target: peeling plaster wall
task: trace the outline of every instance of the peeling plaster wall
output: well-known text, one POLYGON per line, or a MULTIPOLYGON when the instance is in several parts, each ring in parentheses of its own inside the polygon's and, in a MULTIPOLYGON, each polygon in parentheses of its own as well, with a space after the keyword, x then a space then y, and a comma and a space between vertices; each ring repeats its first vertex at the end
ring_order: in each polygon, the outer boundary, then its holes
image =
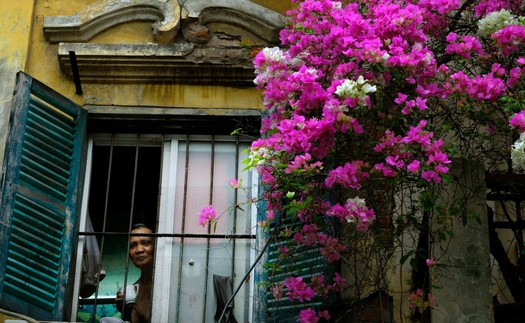
MULTIPOLYGON (((27 61, 29 54, 29 44, 31 40, 32 20, 34 0, 18 0, 16 1, 4 1, 2 4, 2 19, 0 19, 0 105, 0 160, 3 161, 9 116, 12 97, 16 79, 15 80, 16 73, 20 70, 25 70, 27 61)), ((3 164, 0 161, 0 172, 3 164)))
MULTIPOLYGON (((167 84, 144 85, 138 84, 82 84, 83 95, 76 95, 73 81, 66 77, 59 67, 57 61, 57 54, 58 44, 51 44, 45 40, 42 30, 44 16, 69 15, 74 14, 93 1, 69 1, 49 0, 41 5, 37 5, 35 12, 36 17, 31 52, 40 54, 30 58, 26 72, 80 105, 88 104, 105 105, 145 106, 196 108, 261 109, 262 105, 259 92, 253 88, 235 88, 211 85, 195 86, 197 85, 167 84)), ((124 43, 128 44, 141 43, 153 43, 153 35, 151 31, 151 22, 134 22, 120 25, 96 36, 90 43, 124 43)))
POLYGON ((470 196, 468 208, 480 216, 482 222, 478 223, 474 220, 469 221, 465 227, 459 221, 455 221, 452 228, 456 239, 461 239, 462 244, 452 240, 452 244, 443 243, 436 246, 434 256, 439 260, 437 264, 445 274, 440 278, 439 283, 442 288, 431 291, 436 298, 435 305, 431 312, 433 323, 493 323, 493 316, 491 279, 490 250, 488 235, 487 213, 484 187, 485 179, 484 166, 466 162, 454 158, 451 169, 451 174, 454 180, 441 196, 444 202, 455 197, 466 195, 470 196), (478 191, 466 192, 465 187, 479 187, 478 191))

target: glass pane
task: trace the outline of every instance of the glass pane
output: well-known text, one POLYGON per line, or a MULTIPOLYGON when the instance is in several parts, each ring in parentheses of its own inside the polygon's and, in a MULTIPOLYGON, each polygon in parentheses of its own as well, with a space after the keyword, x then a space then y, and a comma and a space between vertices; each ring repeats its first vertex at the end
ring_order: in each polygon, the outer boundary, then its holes
MULTIPOLYGON (((246 203, 251 197, 251 173, 241 171, 244 167, 242 160, 248 157, 243 152, 249 145, 243 142, 237 147, 235 142, 208 142, 192 142, 188 145, 181 141, 179 145, 177 166, 174 232, 189 234, 207 234, 209 228, 198 226, 198 214, 203 207, 212 204, 221 216, 215 230, 211 227, 210 234, 251 234, 250 205, 246 203), (242 189, 236 190, 230 187, 228 181, 237 177, 242 183, 242 189), (241 207, 233 211, 228 209, 236 203, 241 207)), ((233 279, 231 289, 235 290, 243 280, 250 266, 251 240, 247 239, 240 240, 212 238, 172 238, 172 267, 170 283, 170 303, 169 322, 213 322, 217 309, 213 280, 213 274, 233 279)), ((239 322, 249 322, 249 308, 250 286, 245 284, 234 299, 234 315, 239 322)))
MULTIPOLYGON (((170 322, 202 322, 205 312, 205 322, 213 322, 213 318, 217 311, 216 301, 214 292, 213 275, 231 277, 233 264, 234 279, 232 283, 233 292, 242 281, 249 268, 251 241, 246 239, 234 241, 236 246, 230 239, 211 239, 209 250, 209 262, 206 266, 207 248, 207 238, 185 238, 182 249, 183 255, 180 268, 172 272, 172 279, 170 280, 172 285, 170 297, 172 304, 180 303, 171 307, 170 312, 170 322), (206 298, 206 307, 204 304, 206 298)), ((245 283, 234 299, 234 315, 239 322, 249 321, 248 316, 250 285, 245 283)), ((181 249, 180 239, 173 239, 174 261, 178 261, 181 249)))

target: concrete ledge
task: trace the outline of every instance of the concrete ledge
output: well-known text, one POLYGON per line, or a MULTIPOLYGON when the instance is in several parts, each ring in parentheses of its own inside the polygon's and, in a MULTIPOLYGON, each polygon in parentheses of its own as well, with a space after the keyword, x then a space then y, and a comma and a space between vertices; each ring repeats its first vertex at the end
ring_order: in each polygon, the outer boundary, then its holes
POLYGON ((78 43, 59 43, 58 57, 61 70, 72 79, 73 77, 69 51, 75 52, 81 83, 171 83, 194 84, 215 84, 245 86, 253 86, 254 70, 249 50, 236 47, 197 47, 192 44, 100 44, 78 43))

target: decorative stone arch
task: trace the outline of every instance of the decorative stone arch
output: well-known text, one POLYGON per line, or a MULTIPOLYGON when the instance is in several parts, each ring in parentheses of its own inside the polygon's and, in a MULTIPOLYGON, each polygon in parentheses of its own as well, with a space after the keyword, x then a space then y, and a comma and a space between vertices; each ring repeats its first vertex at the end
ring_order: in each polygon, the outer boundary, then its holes
POLYGON ((199 21, 199 24, 204 26, 209 23, 214 23, 218 22, 233 25, 252 33, 270 44, 279 44, 279 31, 284 28, 284 16, 274 11, 252 2, 244 0, 216 0, 212 1, 206 0, 187 0, 182 5, 181 19, 195 19, 199 21))
POLYGON ((279 44, 279 32, 284 26, 284 16, 272 10, 247 0, 99 0, 70 16, 49 16, 44 18, 44 34, 49 43, 60 43, 58 47, 58 57, 61 70, 72 79, 81 93, 81 83, 174 83, 197 84, 224 84, 244 87, 248 86, 253 87, 254 68, 252 63, 254 54, 264 46, 279 44), (104 44, 90 43, 91 39, 100 33, 120 24, 134 21, 153 21, 153 32, 157 44, 104 44), (216 38, 212 38, 207 27, 216 24, 233 26, 235 31, 239 30, 243 35, 248 34, 255 42, 246 46, 240 46, 241 35, 221 34, 221 30, 214 31, 216 38), (180 28, 187 42, 175 41, 180 28))
POLYGON ((155 21, 152 26, 153 32, 157 41, 163 43, 173 41, 180 28, 180 6, 177 0, 101 0, 90 5, 73 15, 67 16, 52 16, 44 18, 44 33, 47 40, 52 43, 65 42, 87 42, 100 33, 122 23, 134 21, 155 21))
POLYGON ((244 0, 189 0, 183 2, 182 8, 177 0, 101 0, 90 5, 73 15, 65 16, 52 16, 44 18, 44 33, 47 40, 52 43, 65 42, 87 42, 100 33, 122 23, 134 21, 154 21, 152 27, 155 40, 160 43, 172 42, 176 36, 180 28, 181 19, 196 20, 203 26, 209 23, 219 22, 233 25, 252 33, 266 42, 273 44, 279 43, 279 32, 284 26, 284 16, 274 11, 252 2, 244 0))

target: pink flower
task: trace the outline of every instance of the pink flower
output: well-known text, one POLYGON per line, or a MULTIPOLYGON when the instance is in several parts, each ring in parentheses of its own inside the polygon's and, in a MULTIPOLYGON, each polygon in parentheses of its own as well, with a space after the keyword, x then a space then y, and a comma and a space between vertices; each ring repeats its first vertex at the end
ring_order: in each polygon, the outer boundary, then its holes
POLYGON ((310 308, 306 308, 308 309, 301 310, 299 315, 299 319, 297 321, 301 323, 317 323, 319 320, 314 310, 310 308))
POLYGON ((420 165, 420 161, 416 160, 413 160, 407 167, 407 168, 410 172, 417 173, 419 171, 420 165))
POLYGON ((515 114, 509 119, 509 123, 512 128, 518 128, 520 132, 525 132, 525 110, 521 110, 521 111, 515 114))
POLYGON ((363 170, 367 165, 361 161, 354 161, 350 163, 346 163, 344 166, 340 166, 330 171, 328 175, 325 180, 325 185, 330 188, 334 187, 337 183, 345 188, 351 188, 358 189, 361 187, 361 183, 365 181, 369 178, 369 174, 363 170))
POLYGON ((419 289, 415 292, 417 293, 412 293, 409 297, 410 304, 410 308, 417 308, 420 313, 424 312, 425 308, 430 307, 432 307, 434 304, 435 297, 431 296, 431 294, 427 293, 427 298, 425 301, 423 294, 423 290, 419 289))
POLYGON ((303 281, 303 277, 289 277, 285 279, 284 286, 288 288, 288 292, 286 294, 290 300, 290 301, 294 301, 295 298, 298 298, 300 302, 308 301, 312 299, 315 295, 313 289, 304 282, 303 281))
POLYGON ((341 290, 342 288, 346 286, 346 281, 336 272, 333 279, 334 283, 330 286, 332 290, 337 291, 341 290))
POLYGON ((454 43, 457 39, 458 35, 456 33, 452 32, 450 32, 446 37, 446 41, 450 43, 454 43))
POLYGON ((323 318, 328 321, 329 320, 331 316, 330 316, 328 311, 326 310, 322 311, 319 312, 319 317, 323 318))
POLYGON ((436 172, 431 170, 427 170, 422 172, 421 177, 427 181, 428 182, 440 183, 441 181, 441 177, 436 172))
POLYGON ((273 210, 269 210, 267 214, 266 215, 267 220, 269 221, 273 221, 275 217, 275 214, 273 210))
POLYGON ((231 188, 239 188, 240 184, 240 183, 235 177, 234 179, 230 179, 228 182, 228 183, 231 188))
POLYGON ((278 283, 279 284, 274 285, 270 287, 270 291, 274 298, 278 299, 282 298, 283 294, 283 287, 282 285, 278 283))
POLYGON ((209 206, 203 207, 199 214, 199 218, 198 223, 200 226, 204 227, 209 223, 213 222, 217 219, 218 215, 216 211, 213 206, 209 206))
POLYGON ((434 258, 429 258, 431 259, 426 259, 426 263, 428 267, 432 267, 436 265, 436 260, 435 262, 434 258))

